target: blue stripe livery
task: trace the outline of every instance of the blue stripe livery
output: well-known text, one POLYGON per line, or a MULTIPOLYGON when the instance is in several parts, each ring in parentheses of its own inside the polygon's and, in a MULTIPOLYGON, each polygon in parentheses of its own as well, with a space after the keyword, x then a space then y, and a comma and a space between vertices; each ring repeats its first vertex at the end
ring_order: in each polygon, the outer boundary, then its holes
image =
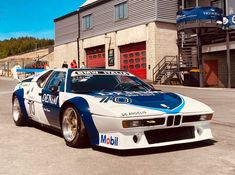
POLYGON ((23 116, 27 121, 29 118, 28 113, 27 113, 24 101, 24 89, 22 88, 19 89, 15 91, 16 96, 18 99, 21 110, 22 114, 23 112, 23 116))
POLYGON ((86 128, 86 130, 88 133, 89 138, 92 145, 98 145, 99 143, 99 134, 97 129, 92 118, 92 115, 91 115, 88 102, 84 99, 80 97, 76 97, 67 101, 71 103, 72 103, 80 113, 82 119, 86 128))

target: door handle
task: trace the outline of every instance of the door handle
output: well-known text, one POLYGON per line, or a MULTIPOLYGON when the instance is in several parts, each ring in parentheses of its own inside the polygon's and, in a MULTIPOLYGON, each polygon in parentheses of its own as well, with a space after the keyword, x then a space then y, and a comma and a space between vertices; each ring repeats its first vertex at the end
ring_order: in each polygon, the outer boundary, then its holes
POLYGON ((38 93, 39 96, 42 96, 42 93, 38 93))

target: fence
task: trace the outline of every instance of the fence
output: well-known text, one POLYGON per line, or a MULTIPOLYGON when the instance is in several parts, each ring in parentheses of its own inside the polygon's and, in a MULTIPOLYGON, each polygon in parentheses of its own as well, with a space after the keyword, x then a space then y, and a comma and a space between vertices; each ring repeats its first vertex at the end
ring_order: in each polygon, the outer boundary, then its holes
POLYGON ((48 47, 38 50, 22 54, 9 57, 4 59, 0 59, 0 76, 2 76, 11 77, 12 75, 11 70, 15 65, 19 65, 21 68, 25 68, 25 66, 31 64, 37 60, 39 60, 45 56, 53 52, 53 46, 49 46, 51 47, 48 47))
POLYGON ((21 68, 25 68, 26 65, 31 63, 36 60, 34 59, 26 59, 24 60, 11 60, 1 61, 0 64, 0 76, 12 77, 12 73, 11 70, 15 65, 19 65, 21 68))

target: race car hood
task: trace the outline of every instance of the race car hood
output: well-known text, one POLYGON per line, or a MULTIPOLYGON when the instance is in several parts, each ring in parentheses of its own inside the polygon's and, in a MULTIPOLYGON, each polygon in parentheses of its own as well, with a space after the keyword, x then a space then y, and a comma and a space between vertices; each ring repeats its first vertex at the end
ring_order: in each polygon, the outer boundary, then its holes
POLYGON ((152 116, 156 116, 165 114, 194 113, 209 113, 213 111, 206 105, 200 102, 187 97, 172 93, 155 91, 151 91, 149 92, 111 92, 97 93, 86 95, 85 99, 86 99, 89 105, 91 113, 96 115, 114 117, 131 117, 152 116))

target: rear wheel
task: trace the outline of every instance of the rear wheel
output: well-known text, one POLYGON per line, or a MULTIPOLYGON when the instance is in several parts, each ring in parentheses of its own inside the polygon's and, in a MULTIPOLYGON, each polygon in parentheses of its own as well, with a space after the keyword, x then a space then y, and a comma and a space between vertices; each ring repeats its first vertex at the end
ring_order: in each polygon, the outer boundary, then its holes
POLYGON ((88 142, 88 138, 86 132, 84 124, 77 109, 73 106, 68 106, 64 111, 62 115, 62 119, 61 123, 62 131, 63 136, 67 145, 71 147, 83 147, 87 146, 88 142))
POLYGON ((26 125, 26 121, 23 115, 19 102, 17 97, 15 96, 13 100, 12 107, 12 114, 13 120, 16 126, 22 126, 26 125))

